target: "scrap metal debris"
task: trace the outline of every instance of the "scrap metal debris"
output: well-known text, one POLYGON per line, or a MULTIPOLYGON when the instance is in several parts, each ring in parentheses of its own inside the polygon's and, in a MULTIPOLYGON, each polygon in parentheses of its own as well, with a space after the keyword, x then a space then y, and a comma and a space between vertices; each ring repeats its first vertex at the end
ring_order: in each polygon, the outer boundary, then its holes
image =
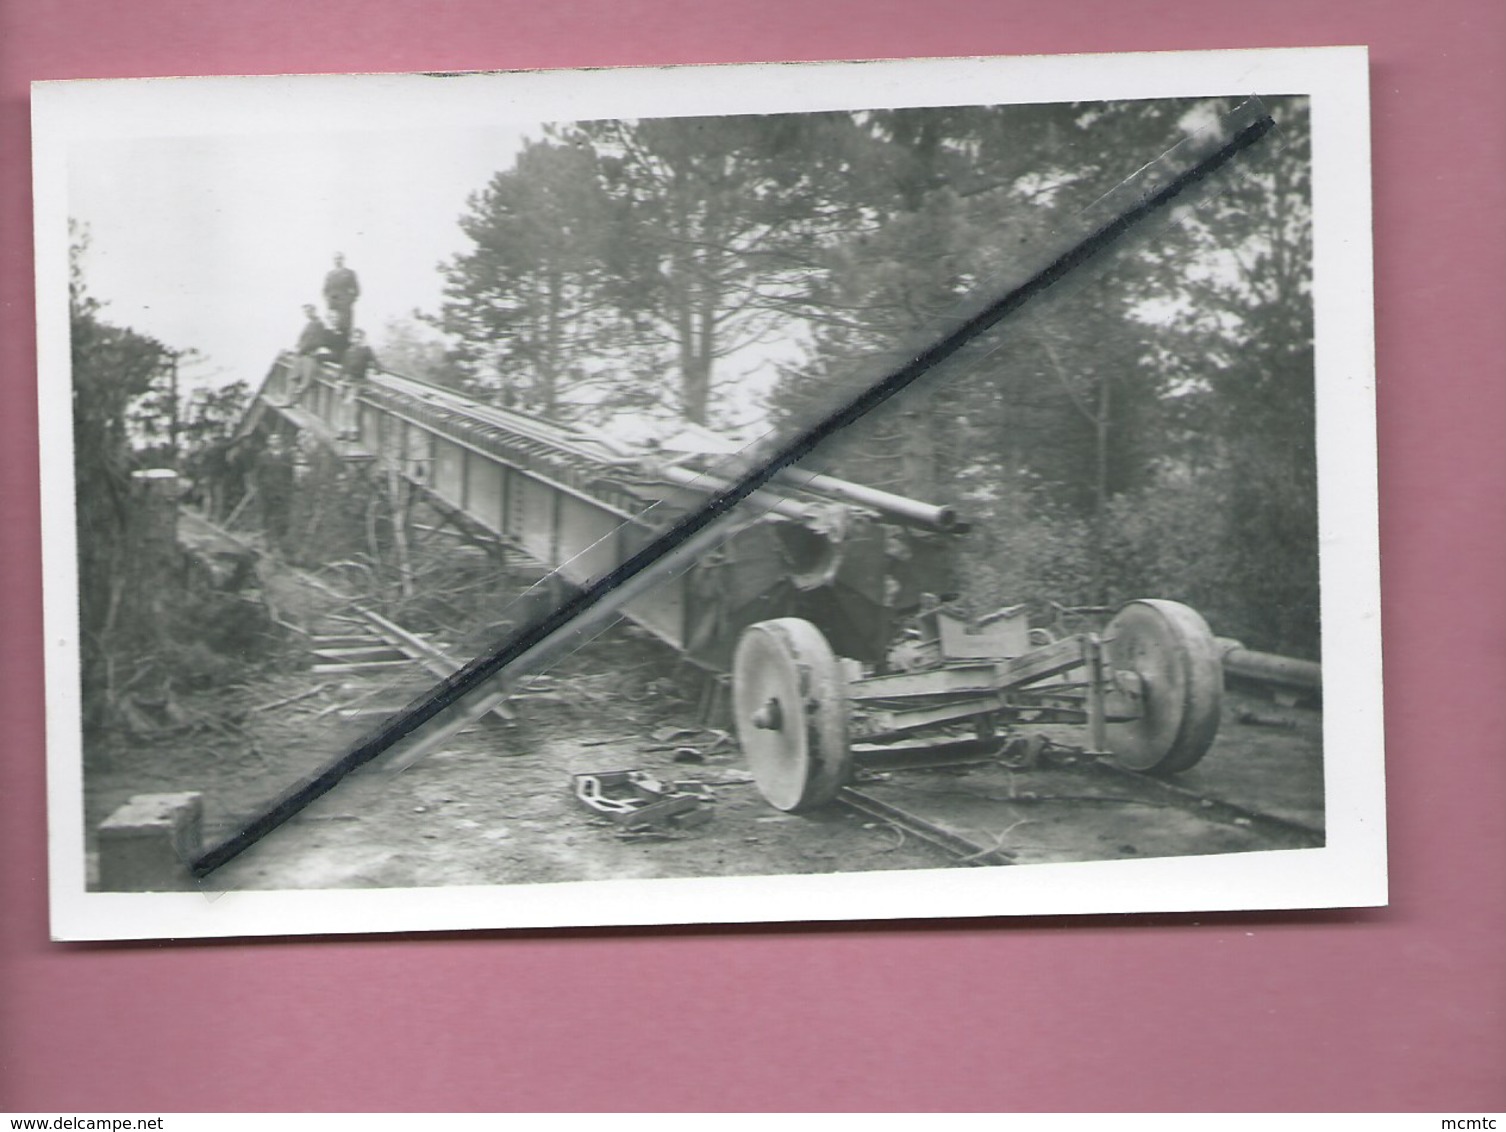
POLYGON ((710 821, 711 813, 707 805, 715 799, 704 783, 688 781, 664 782, 641 770, 622 770, 573 775, 575 797, 589 809, 608 818, 628 832, 665 828, 685 828, 710 821))

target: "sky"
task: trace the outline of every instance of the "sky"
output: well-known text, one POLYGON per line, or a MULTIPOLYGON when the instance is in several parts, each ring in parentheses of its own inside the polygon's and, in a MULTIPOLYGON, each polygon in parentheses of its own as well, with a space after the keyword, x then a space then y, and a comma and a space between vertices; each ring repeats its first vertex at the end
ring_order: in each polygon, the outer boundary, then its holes
POLYGON ((438 263, 471 246, 457 224, 469 195, 484 188, 492 175, 511 166, 526 134, 537 137, 537 125, 508 124, 486 127, 225 134, 99 140, 73 149, 69 163, 69 216, 87 225, 90 241, 84 261, 85 287, 106 304, 104 319, 154 337, 175 350, 196 349, 208 359, 185 370, 189 382, 220 386, 239 379, 257 385, 280 349, 292 346, 303 323, 302 304, 323 308, 322 281, 338 251, 359 277, 363 294, 355 307, 355 322, 379 343, 386 320, 410 317, 413 310, 437 311, 443 286, 438 263))
MULTIPOLYGON (((380 356, 387 321, 438 311, 443 296, 440 263, 474 246, 457 224, 469 196, 484 189, 493 175, 511 167, 525 140, 542 136, 542 122, 395 130, 340 130, 93 139, 72 149, 68 164, 68 216, 89 228, 83 280, 90 294, 105 303, 104 320, 156 338, 172 350, 197 350, 204 358, 186 363, 180 372, 184 391, 243 380, 256 388, 280 350, 292 347, 304 323, 301 306, 310 302, 327 317, 321 286, 337 251, 357 274, 362 292, 355 308, 355 325, 364 328, 380 356)), ((762 418, 761 394, 796 348, 793 337, 754 347, 721 364, 723 411, 738 424, 762 418)), ((418 332, 438 338, 438 333, 420 325, 418 332)))
MULTIPOLYGON (((204 356, 181 371, 186 386, 260 382, 279 350, 292 347, 303 324, 302 305, 322 307, 322 281, 338 251, 359 277, 363 291, 354 314, 380 352, 387 322, 440 309, 443 281, 438 265, 471 246, 457 224, 470 195, 483 189, 493 175, 511 167, 526 137, 540 136, 542 99, 500 97, 501 88, 403 80, 336 80, 153 80, 146 83, 76 84, 72 91, 92 111, 73 120, 66 150, 67 214, 90 232, 83 277, 90 294, 105 303, 104 319, 154 337, 170 348, 204 356)), ((799 352, 800 327, 788 331, 720 365, 722 410, 740 421, 761 418, 761 397, 781 362, 799 352)))

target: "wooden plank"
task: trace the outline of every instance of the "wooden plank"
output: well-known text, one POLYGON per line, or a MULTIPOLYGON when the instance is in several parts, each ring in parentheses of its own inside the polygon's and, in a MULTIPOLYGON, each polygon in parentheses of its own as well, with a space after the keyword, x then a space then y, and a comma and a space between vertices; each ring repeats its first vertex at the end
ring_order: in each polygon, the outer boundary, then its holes
POLYGON ((309 671, 320 674, 339 673, 364 673, 400 670, 411 667, 412 661, 406 659, 392 660, 314 664, 309 671))
POLYGON ((404 659, 404 653, 385 642, 354 647, 320 648, 313 650, 315 656, 323 660, 334 661, 346 661, 404 659))
POLYGON ((1005 661, 999 665, 999 690, 1005 690, 1068 671, 1082 665, 1084 661, 1083 639, 1078 637, 1071 637, 1034 650, 1022 656, 1005 661))
POLYGON ((939 695, 990 694, 998 690, 997 664, 991 663, 947 667, 912 673, 903 673, 867 678, 849 683, 848 692, 850 699, 861 701, 939 695))

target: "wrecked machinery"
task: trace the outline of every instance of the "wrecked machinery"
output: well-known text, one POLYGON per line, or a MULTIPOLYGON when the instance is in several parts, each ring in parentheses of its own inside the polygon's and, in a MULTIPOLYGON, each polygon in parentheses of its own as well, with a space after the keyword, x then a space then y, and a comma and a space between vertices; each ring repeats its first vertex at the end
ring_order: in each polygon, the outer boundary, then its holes
MULTIPOLYGON (((786 573, 767 594, 768 617, 741 619, 730 664, 735 731, 763 796, 778 809, 805 812, 836 800, 863 754, 955 738, 960 729, 1000 746, 1019 725, 1076 724, 1086 727, 1086 748, 1139 772, 1172 773, 1193 767, 1211 747, 1219 724, 1223 683, 1220 646, 1199 614, 1179 602, 1156 599, 1133 600, 1113 613, 1101 630, 1062 634, 1032 625, 1024 607, 1005 609, 970 622, 947 611, 949 545, 967 529, 951 511, 828 480, 822 487, 844 500, 845 516, 815 524, 770 517, 759 540, 788 555, 786 573)), ((737 559, 740 539, 756 538, 751 527, 729 539, 729 558, 737 559)))
MULTIPOLYGON (((827 476, 789 469, 737 509, 713 551, 623 605, 623 614, 722 683, 728 675, 736 733, 762 794, 778 809, 803 812, 833 802, 865 752, 972 734, 1005 739, 1019 724, 1082 724, 1088 748, 1135 770, 1168 773, 1189 769, 1208 751, 1218 726, 1223 682, 1220 647, 1197 612, 1176 602, 1152 599, 1128 602, 1098 630, 1052 635, 1014 608, 969 623, 948 612, 954 550, 968 527, 955 511, 827 476)), ((561 582, 581 586, 605 575, 727 484, 714 470, 731 445, 693 426, 657 443, 625 444, 618 433, 556 423, 474 401, 448 389, 392 374, 372 374, 357 396, 351 441, 333 371, 320 372, 296 405, 286 391, 291 358, 275 363, 246 423, 272 411, 281 423, 312 434, 356 461, 371 461, 444 512, 457 528, 536 561, 561 582)))
MULTIPOLYGON (((1025 606, 1010 608, 970 621, 951 613, 957 543, 970 528, 953 507, 931 504, 828 476, 796 471, 777 477, 778 490, 754 493, 755 518, 742 522, 684 577, 685 656, 714 671, 731 674, 731 710, 738 740, 763 797, 778 809, 800 813, 834 802, 866 754, 925 749, 965 732, 1001 749, 1019 725, 1076 724, 1086 728, 1086 748, 1134 771, 1168 774, 1192 768, 1212 746, 1221 717, 1224 648, 1198 613, 1180 602, 1145 598, 1080 618, 1102 628, 1078 631, 1033 626, 1025 606)), ((724 486, 717 476, 690 468, 651 464, 653 481, 679 489, 657 497, 675 508, 724 486)))

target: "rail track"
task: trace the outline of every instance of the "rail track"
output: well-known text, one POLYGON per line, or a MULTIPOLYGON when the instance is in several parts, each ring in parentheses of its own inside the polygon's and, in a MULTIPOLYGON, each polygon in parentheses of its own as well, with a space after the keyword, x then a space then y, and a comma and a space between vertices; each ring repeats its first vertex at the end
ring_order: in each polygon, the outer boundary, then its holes
POLYGON ((872 822, 883 823, 954 862, 974 866, 1192 853, 1314 848, 1325 844, 1321 792, 1321 715, 1314 709, 1288 709, 1291 728, 1265 734, 1242 730, 1237 720, 1250 714, 1238 697, 1227 712, 1231 722, 1203 768, 1179 781, 1131 770, 1075 746, 1040 738, 1018 739, 1008 744, 967 741, 894 750, 877 748, 855 752, 856 777, 836 798, 838 805, 872 822))
MULTIPOLYGON (((361 605, 350 605, 347 612, 327 613, 321 627, 311 635, 311 647, 315 662, 310 670, 315 677, 350 677, 354 699, 332 709, 344 719, 375 719, 393 714, 401 705, 392 701, 418 692, 458 671, 464 663, 422 634, 416 633, 361 605)), ((510 723, 515 717, 505 702, 494 705, 486 718, 510 723)))

